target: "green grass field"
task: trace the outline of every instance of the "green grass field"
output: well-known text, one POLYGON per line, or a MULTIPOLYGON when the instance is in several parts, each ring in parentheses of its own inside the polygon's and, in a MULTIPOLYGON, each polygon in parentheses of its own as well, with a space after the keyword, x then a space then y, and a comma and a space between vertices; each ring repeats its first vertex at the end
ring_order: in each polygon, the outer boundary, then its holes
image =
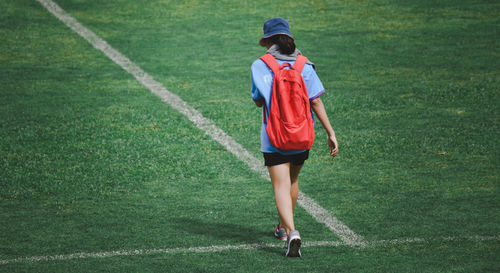
POLYGON ((299 49, 315 64, 326 91, 322 98, 340 144, 340 154, 333 160, 329 157, 324 129, 317 127, 316 141, 301 174, 300 189, 366 241, 367 247, 342 245, 339 237, 298 206, 294 219, 304 242, 303 259, 287 259, 272 233, 277 220, 271 184, 142 85, 138 81, 50 13, 36 0, 0 1, 0 220, 0 272, 455 272, 496 272, 500 271, 500 6, 497 1, 466 0, 282 1, 140 1, 56 0, 60 7, 213 122, 257 158, 261 159, 259 139, 261 112, 250 99, 250 64, 266 51, 257 44, 264 20, 278 16, 288 18, 299 49), (95 253, 93 257, 57 258, 79 253, 95 253), (121 250, 123 255, 94 256, 121 250))

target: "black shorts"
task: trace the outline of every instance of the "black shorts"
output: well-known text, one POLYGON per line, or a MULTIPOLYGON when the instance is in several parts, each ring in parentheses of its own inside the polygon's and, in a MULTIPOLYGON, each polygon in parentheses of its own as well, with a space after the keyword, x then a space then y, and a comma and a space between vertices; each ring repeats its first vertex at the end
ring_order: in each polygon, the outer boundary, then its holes
POLYGON ((310 150, 306 150, 306 151, 298 154, 286 155, 285 155, 278 153, 263 153, 265 161, 265 166, 273 166, 282 164, 291 162, 290 163, 296 166, 304 165, 304 161, 308 159, 309 151, 310 150))

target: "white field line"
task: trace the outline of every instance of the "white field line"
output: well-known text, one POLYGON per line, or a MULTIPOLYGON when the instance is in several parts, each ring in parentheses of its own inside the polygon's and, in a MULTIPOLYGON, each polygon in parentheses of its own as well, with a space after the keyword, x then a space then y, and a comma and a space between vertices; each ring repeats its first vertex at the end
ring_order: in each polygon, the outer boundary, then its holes
MULTIPOLYGON (((128 250, 101 252, 87 253, 82 252, 78 253, 56 255, 38 256, 24 257, 12 259, 6 259, 0 260, 0 265, 19 263, 32 263, 48 261, 61 261, 77 259, 100 258, 109 258, 119 256, 129 256, 152 255, 164 254, 187 253, 200 253, 219 252, 233 250, 255 250, 267 248, 284 248, 284 242, 278 243, 261 243, 233 245, 208 246, 198 247, 171 248, 159 249, 146 249, 128 250)), ((460 237, 422 238, 409 238, 389 240, 382 240, 366 242, 362 245, 358 244, 354 244, 338 241, 318 241, 306 242, 302 244, 302 248, 327 246, 330 247, 361 247, 366 248, 387 247, 406 244, 419 243, 442 242, 440 243, 469 241, 473 242, 496 241, 500 241, 500 236, 471 236, 469 237, 460 237)))
MULTIPOLYGON (((239 159, 245 163, 253 170, 258 173, 265 179, 270 180, 268 173, 261 160, 257 159, 232 138, 219 128, 215 124, 212 120, 206 118, 198 111, 189 105, 178 96, 167 90, 163 85, 152 78, 149 74, 145 72, 128 58, 113 48, 105 41, 85 27, 51 0, 37 0, 50 12, 66 25, 85 39, 97 49, 101 51, 113 61, 133 76, 144 86, 172 107, 184 115, 191 121, 201 130, 218 142, 239 159)), ((303 208, 319 222, 324 224, 344 242, 348 244, 356 245, 363 244, 363 238, 357 234, 322 207, 315 200, 300 191, 298 203, 303 208)))

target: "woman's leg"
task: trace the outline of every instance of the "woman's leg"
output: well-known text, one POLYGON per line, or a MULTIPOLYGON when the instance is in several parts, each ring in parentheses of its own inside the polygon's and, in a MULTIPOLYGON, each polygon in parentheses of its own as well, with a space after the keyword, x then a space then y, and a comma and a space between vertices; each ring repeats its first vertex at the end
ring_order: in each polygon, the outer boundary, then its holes
POLYGON ((299 188, 298 185, 298 178, 301 168, 304 165, 298 165, 298 166, 291 164, 290 169, 291 188, 290 195, 291 193, 292 203, 292 213, 294 212, 296 204, 298 197, 299 188))
POLYGON ((295 230, 293 218, 293 211, 292 188, 291 178, 290 176, 291 172, 290 163, 287 163, 268 167, 268 169, 273 187, 275 196, 275 201, 278 212, 280 216, 280 221, 281 225, 285 228, 288 234, 291 230, 295 230))

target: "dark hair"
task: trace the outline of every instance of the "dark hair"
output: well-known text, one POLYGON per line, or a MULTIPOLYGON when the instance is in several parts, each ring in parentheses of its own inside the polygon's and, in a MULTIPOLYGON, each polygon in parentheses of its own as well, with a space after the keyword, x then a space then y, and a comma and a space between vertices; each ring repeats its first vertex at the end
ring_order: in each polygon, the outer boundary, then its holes
POLYGON ((274 35, 270 37, 260 40, 259 44, 262 46, 271 45, 276 44, 279 48, 280 53, 283 54, 288 55, 293 54, 296 48, 294 41, 295 40, 287 35, 277 34, 279 35, 274 35))

